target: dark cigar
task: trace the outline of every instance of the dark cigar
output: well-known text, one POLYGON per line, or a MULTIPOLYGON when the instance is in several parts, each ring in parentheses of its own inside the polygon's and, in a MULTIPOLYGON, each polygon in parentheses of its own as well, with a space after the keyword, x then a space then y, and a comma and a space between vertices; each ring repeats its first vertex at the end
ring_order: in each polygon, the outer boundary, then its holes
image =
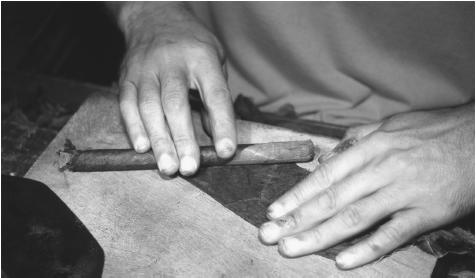
MULTIPOLYGON (((297 141, 277 142, 258 144, 248 144, 238 145, 235 155, 230 159, 225 159, 219 158, 213 146, 206 146, 200 147, 200 165, 205 166, 230 165, 267 164, 305 162, 311 161, 318 150, 309 139, 306 141, 297 141)), ((144 170, 157 169, 158 167, 154 156, 151 151, 141 154, 132 149, 111 149, 77 150, 68 139, 63 150, 58 151, 60 171, 67 170, 78 172, 113 171, 144 170)))

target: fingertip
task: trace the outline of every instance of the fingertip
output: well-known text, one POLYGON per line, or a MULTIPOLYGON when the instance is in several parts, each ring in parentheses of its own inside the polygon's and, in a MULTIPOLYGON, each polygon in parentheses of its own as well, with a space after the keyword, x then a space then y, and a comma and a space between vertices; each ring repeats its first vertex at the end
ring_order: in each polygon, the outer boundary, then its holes
POLYGON ((278 226, 273 222, 267 222, 262 225, 259 230, 259 238, 262 243, 266 245, 270 245, 276 243, 279 238, 280 231, 278 226))
POLYGON ((338 254, 335 259, 337 267, 344 270, 350 269, 354 267, 355 261, 354 257, 353 255, 348 253, 349 252, 342 252, 338 254))
POLYGON ((198 168, 198 164, 195 159, 189 156, 185 156, 181 159, 180 164, 180 173, 185 176, 189 176, 194 174, 197 170, 198 168))
POLYGON ((297 239, 292 237, 287 237, 289 238, 284 238, 278 241, 278 251, 280 255, 286 258, 292 258, 296 256, 295 248, 298 244, 297 239))
POLYGON ((285 214, 283 206, 279 203, 273 203, 268 207, 267 212, 266 214, 268 219, 273 220, 283 216, 285 214))
POLYGON ((220 158, 227 159, 233 156, 236 150, 236 144, 232 139, 228 138, 220 138, 216 143, 216 150, 217 154, 220 158))
POLYGON ((173 159, 171 155, 166 153, 165 153, 160 156, 158 163, 158 167, 160 172, 166 175, 171 175, 175 174, 178 170, 178 164, 175 159, 173 159))
POLYGON ((134 148, 136 152, 141 153, 147 152, 150 148, 150 141, 146 138, 141 136, 141 137, 136 138, 135 142, 134 143, 134 148))

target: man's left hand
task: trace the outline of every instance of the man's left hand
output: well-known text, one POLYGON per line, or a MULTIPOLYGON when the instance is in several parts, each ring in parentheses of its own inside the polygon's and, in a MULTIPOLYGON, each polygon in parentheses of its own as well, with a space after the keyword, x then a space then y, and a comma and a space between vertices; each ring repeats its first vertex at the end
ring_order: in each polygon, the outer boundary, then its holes
POLYGON ((373 234, 340 253, 336 258, 337 265, 344 269, 357 267, 377 259, 422 233, 452 222, 474 210, 474 102, 461 107, 435 111, 412 112, 397 115, 378 123, 350 129, 343 140, 356 139, 355 145, 325 161, 315 171, 272 204, 267 211, 270 221, 262 225, 259 232, 260 239, 267 244, 278 243, 278 252, 287 257, 297 257, 325 249, 366 230, 378 223, 378 227, 373 234))

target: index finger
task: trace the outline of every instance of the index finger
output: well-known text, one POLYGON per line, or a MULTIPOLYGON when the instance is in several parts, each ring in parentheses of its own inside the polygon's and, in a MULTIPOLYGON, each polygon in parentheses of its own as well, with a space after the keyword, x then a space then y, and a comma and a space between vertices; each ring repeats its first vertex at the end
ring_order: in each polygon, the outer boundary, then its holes
POLYGON ((331 158, 327 161, 316 168, 316 170, 270 205, 267 212, 268 218, 275 219, 283 216, 287 214, 312 198, 319 193, 333 184, 341 180, 355 171, 360 169, 378 154, 382 152, 382 148, 386 147, 382 144, 376 144, 374 137, 369 137, 363 139, 353 147, 347 150, 342 153, 331 158))
POLYGON ((210 127, 218 157, 224 158, 228 158, 232 156, 236 149, 236 130, 232 98, 219 61, 217 60, 210 60, 200 66, 200 69, 197 74, 199 89, 205 107, 208 113, 210 121, 210 127))

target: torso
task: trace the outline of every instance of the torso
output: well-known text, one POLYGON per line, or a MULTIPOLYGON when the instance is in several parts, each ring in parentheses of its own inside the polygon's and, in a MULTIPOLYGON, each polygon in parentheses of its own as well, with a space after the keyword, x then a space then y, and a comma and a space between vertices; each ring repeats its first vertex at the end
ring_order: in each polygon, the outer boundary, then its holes
POLYGON ((305 117, 334 123, 351 125, 375 121, 390 115, 411 110, 429 109, 459 105, 474 99, 474 5, 470 3, 376 3, 300 2, 296 3, 284 2, 192 2, 191 6, 195 14, 214 32, 225 48, 230 89, 234 95, 243 94, 252 98, 263 110, 272 111, 287 103, 293 104, 297 113, 305 117))

